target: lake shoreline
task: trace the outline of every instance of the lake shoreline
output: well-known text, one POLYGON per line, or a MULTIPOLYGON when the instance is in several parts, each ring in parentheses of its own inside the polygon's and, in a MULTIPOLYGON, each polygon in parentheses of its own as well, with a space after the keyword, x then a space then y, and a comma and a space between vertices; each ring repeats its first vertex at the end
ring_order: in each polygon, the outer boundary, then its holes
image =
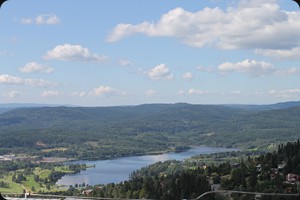
POLYGON ((196 148, 192 148, 188 150, 179 153, 173 152, 152 155, 146 154, 148 155, 132 156, 122 157, 104 160, 91 161, 83 160, 73 161, 68 164, 74 163, 90 165, 94 165, 96 168, 89 168, 82 172, 78 174, 72 175, 66 175, 56 182, 57 185, 73 185, 76 183, 84 183, 89 185, 93 185, 113 183, 118 183, 129 179, 129 174, 137 170, 155 163, 170 160, 177 160, 181 161, 195 155, 205 154, 209 154, 222 152, 235 151, 240 151, 240 149, 230 148, 208 147, 199 146, 196 148))

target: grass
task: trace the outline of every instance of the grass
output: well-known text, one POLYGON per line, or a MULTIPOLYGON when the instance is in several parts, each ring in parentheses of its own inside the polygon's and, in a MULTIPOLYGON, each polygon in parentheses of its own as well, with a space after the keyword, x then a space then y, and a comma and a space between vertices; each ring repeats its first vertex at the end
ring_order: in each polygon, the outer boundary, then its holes
MULTIPOLYGON (((9 183, 9 188, 1 188, 0 186, 0 192, 3 193, 23 193, 23 189, 22 185, 29 191, 34 193, 35 192, 39 192, 39 191, 43 192, 47 192, 51 191, 52 192, 59 191, 63 191, 67 189, 65 188, 60 188, 59 186, 55 185, 51 185, 49 190, 46 188, 46 184, 42 182, 37 182, 34 180, 34 176, 37 175, 42 179, 47 179, 51 172, 51 170, 44 170, 40 167, 36 167, 35 169, 34 167, 33 173, 29 175, 26 175, 26 181, 22 181, 22 183, 20 184, 12 182, 12 177, 15 172, 12 172, 6 175, 1 179, 0 180, 9 183), (31 191, 34 187, 35 191, 31 191)), ((66 173, 71 173, 74 171, 69 170, 69 168, 65 166, 60 166, 58 167, 54 167, 54 170, 66 173)), ((21 172, 25 170, 23 170, 18 170, 18 172, 21 172)))
POLYGON ((23 182, 23 184, 27 190, 33 192, 31 189, 34 187, 35 189, 35 191, 39 191, 41 189, 40 184, 34 181, 34 175, 30 175, 26 176, 26 178, 27 180, 23 182))
POLYGON ((270 151, 276 150, 277 147, 276 144, 272 143, 273 144, 269 144, 267 147, 267 150, 270 151))
POLYGON ((22 184, 15 183, 11 181, 5 179, 3 180, 4 182, 9 184, 9 188, 4 188, 0 187, 0 192, 3 193, 23 193, 23 189, 21 185, 22 184))
POLYGON ((42 171, 38 174, 41 179, 43 179, 48 178, 49 174, 50 176, 51 170, 44 170, 42 171))
POLYGON ((54 167, 54 170, 57 171, 63 172, 66 173, 73 173, 73 171, 69 170, 68 167, 61 166, 59 167, 54 167))

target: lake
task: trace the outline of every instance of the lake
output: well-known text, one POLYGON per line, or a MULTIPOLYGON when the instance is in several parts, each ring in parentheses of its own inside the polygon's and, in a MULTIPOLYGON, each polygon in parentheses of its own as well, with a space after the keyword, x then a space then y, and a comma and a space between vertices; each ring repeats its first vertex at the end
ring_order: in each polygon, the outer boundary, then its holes
POLYGON ((128 180, 130 173, 134 171, 155 163, 160 161, 175 160, 181 161, 192 156, 202 154, 209 154, 213 153, 233 151, 237 151, 239 149, 226 148, 204 147, 196 147, 183 152, 177 153, 172 152, 156 155, 150 155, 138 156, 124 157, 116 159, 109 160, 89 161, 76 161, 72 163, 84 163, 88 165, 95 165, 95 168, 89 168, 85 171, 78 174, 66 175, 61 178, 56 184, 69 186, 70 185, 75 185, 75 183, 81 184, 83 183, 91 185, 102 184, 114 183, 118 183, 122 181, 128 180))

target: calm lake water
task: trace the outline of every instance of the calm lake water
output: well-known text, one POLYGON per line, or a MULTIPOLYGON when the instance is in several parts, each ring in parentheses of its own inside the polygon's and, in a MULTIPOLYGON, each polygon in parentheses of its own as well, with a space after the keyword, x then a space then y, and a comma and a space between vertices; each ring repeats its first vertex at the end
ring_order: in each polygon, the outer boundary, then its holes
POLYGON ((134 171, 146 166, 153 164, 160 161, 175 160, 181 161, 192 156, 202 154, 209 154, 213 153, 233 151, 237 151, 238 149, 221 148, 207 147, 197 147, 184 152, 176 153, 166 153, 158 155, 133 156, 110 160, 88 161, 77 161, 72 163, 84 163, 88 165, 95 165, 95 168, 89 168, 85 171, 80 172, 82 173, 71 175, 66 175, 60 179, 57 183, 59 185, 64 185, 68 186, 71 185, 75 185, 75 183, 82 184, 83 182, 90 185, 103 184, 114 183, 118 183, 129 179, 129 174, 134 171))

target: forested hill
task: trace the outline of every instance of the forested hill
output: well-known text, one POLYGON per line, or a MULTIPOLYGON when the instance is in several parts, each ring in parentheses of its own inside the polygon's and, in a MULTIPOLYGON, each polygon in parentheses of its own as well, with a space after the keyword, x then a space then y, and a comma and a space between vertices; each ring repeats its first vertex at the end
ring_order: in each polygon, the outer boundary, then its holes
POLYGON ((167 127, 171 125, 178 127, 182 126, 185 124, 190 124, 194 121, 204 124, 205 123, 210 123, 213 121, 221 122, 230 118, 240 117, 250 112, 242 109, 230 108, 221 106, 207 105, 193 105, 180 103, 178 104, 149 104, 137 106, 102 107, 50 107, 28 108, 21 108, 9 111, 0 115, 0 123, 1 127, 21 127, 26 129, 53 128, 65 128, 70 129, 81 127, 87 127, 98 130, 100 126, 118 125, 139 126, 142 124, 151 124, 152 127, 158 126, 164 122, 163 126, 167 127))
POLYGON ((263 111, 274 110, 285 109, 287 108, 300 106, 300 101, 293 101, 289 102, 282 102, 274 104, 262 105, 252 105, 234 104, 225 104, 224 106, 228 107, 237 108, 245 109, 250 110, 263 111))
POLYGON ((173 150, 184 146, 197 145, 202 145, 257 148, 275 142, 281 142, 293 140, 299 138, 300 107, 290 107, 285 109, 260 111, 254 109, 217 105, 194 105, 182 103, 176 104, 151 104, 136 106, 98 107, 48 107, 20 108, 8 111, 0 115, 0 152, 5 153, 13 151, 26 151, 32 154, 51 156, 55 155, 89 159, 106 158, 112 155, 117 156, 132 155, 160 151, 173 150), (48 150, 62 147, 65 150, 48 150))

